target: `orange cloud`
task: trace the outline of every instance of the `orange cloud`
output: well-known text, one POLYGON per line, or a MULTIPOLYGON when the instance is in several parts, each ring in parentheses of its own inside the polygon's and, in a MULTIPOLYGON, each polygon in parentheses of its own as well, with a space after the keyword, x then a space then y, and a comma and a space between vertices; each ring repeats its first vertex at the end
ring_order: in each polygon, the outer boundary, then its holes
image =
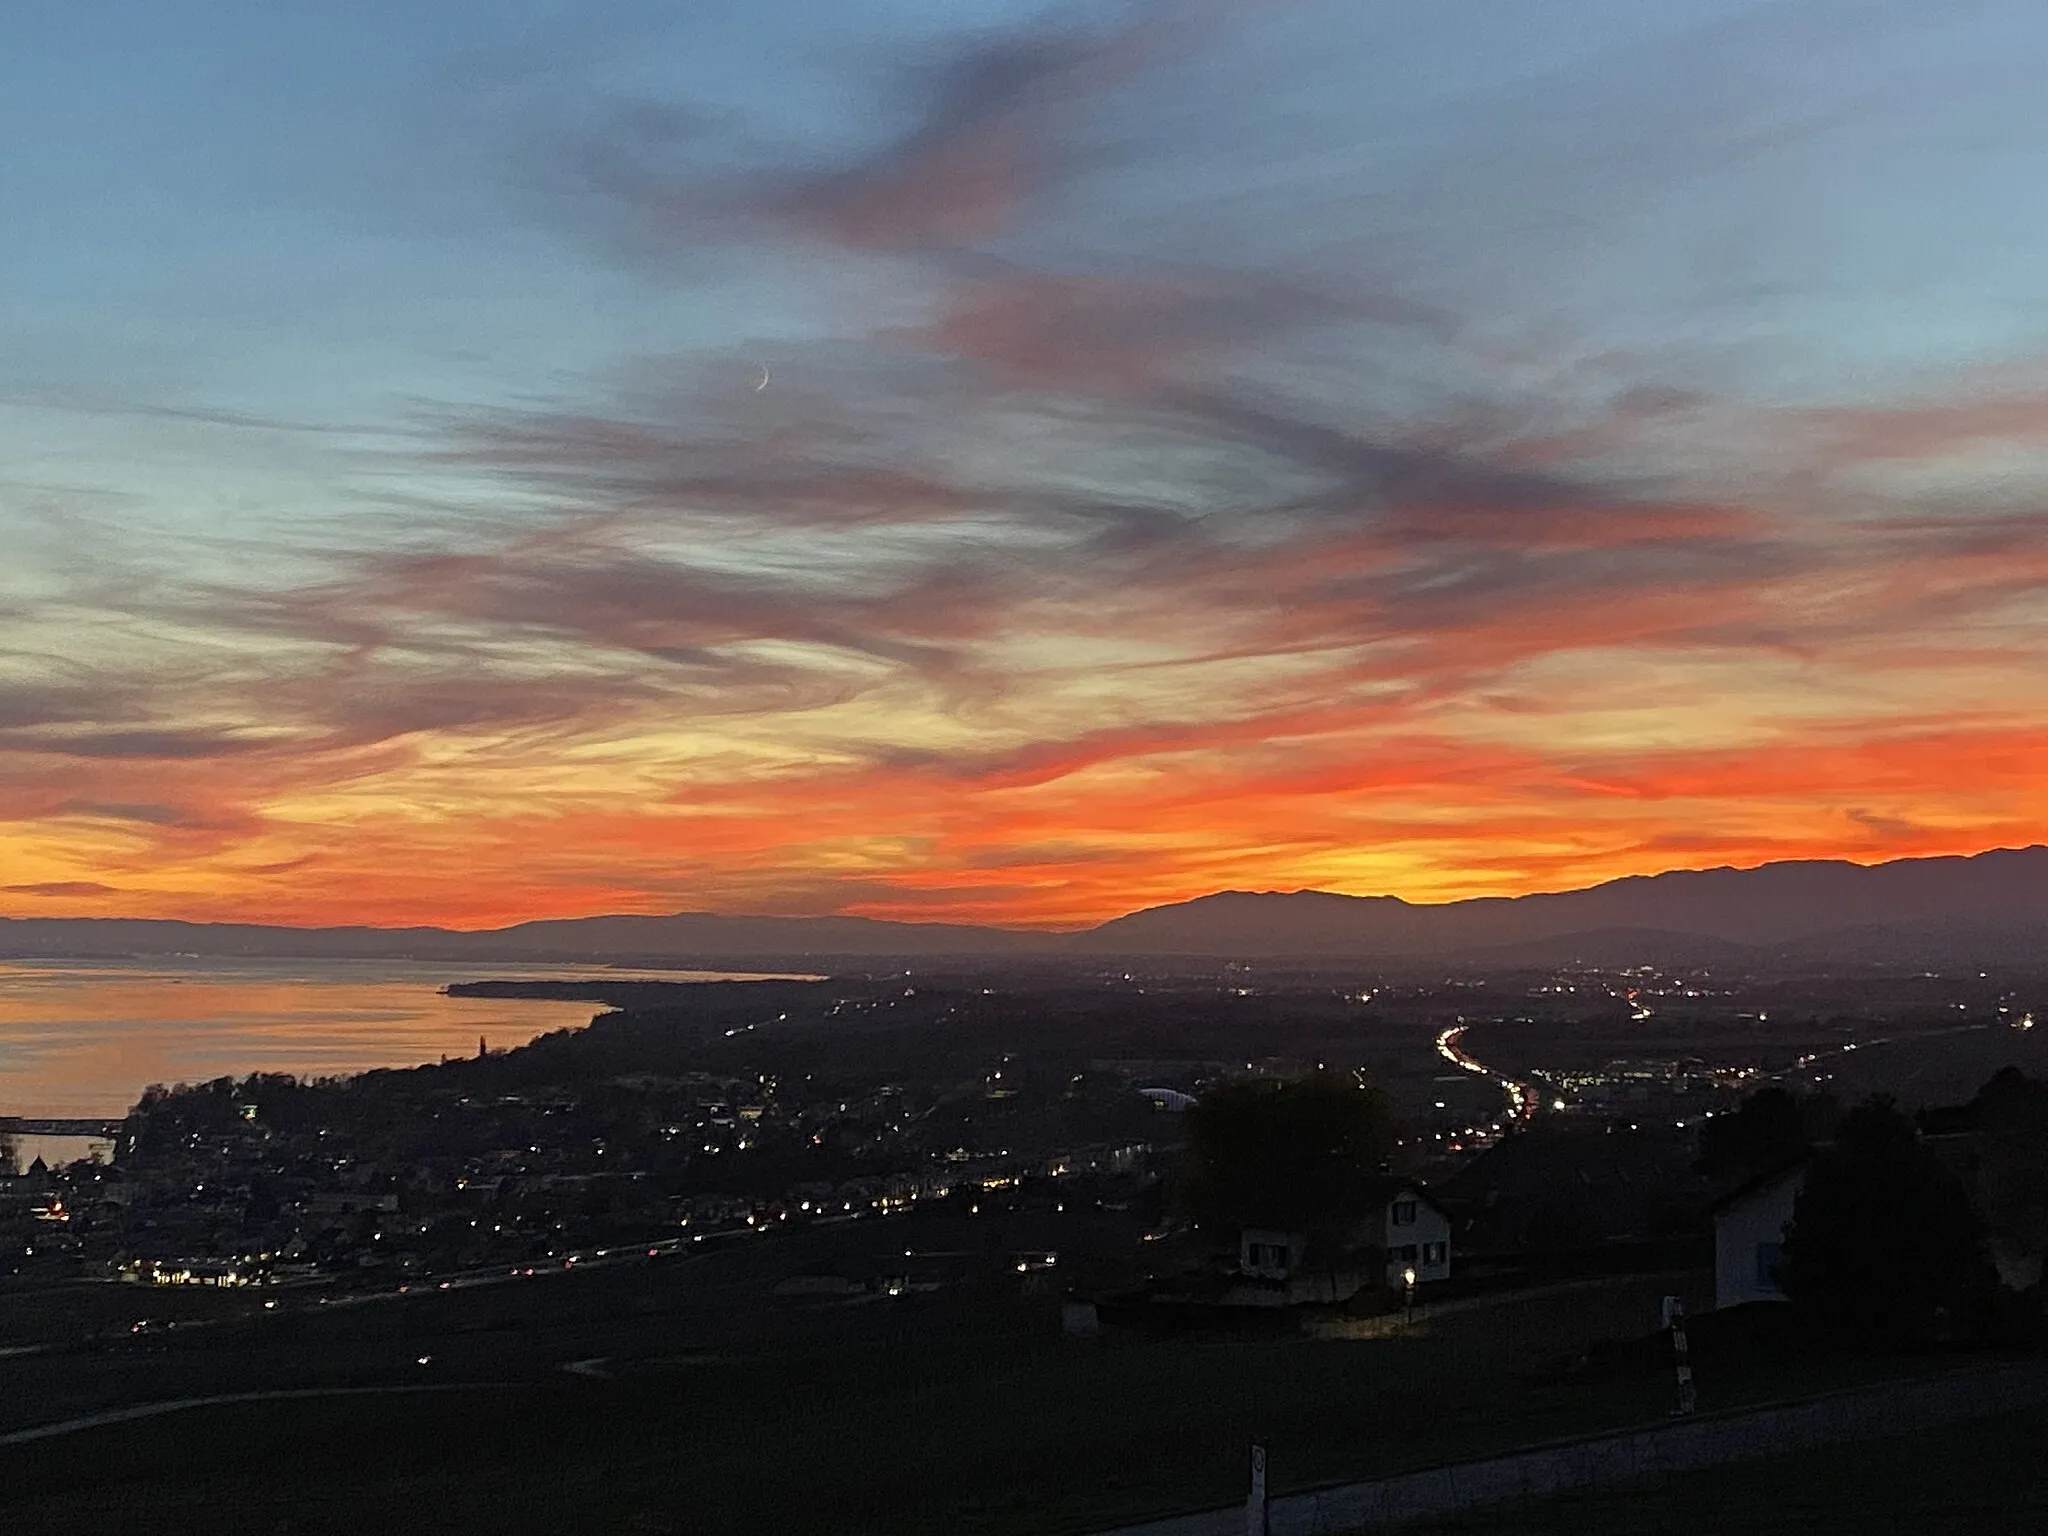
POLYGON ((1461 317, 1406 297, 1430 283, 1348 277, 1310 257, 1259 263, 1251 230, 1171 264, 1093 260, 1083 241, 1029 264, 1038 211, 1084 179, 1086 125, 1103 96, 1172 38, 1171 7, 1145 5, 1131 27, 985 39, 906 79, 901 132, 842 161, 690 176, 659 158, 676 124, 638 116, 590 154, 587 182, 649 225, 889 272, 893 306, 827 340, 778 343, 772 390, 756 392, 754 352, 636 359, 568 401, 428 413, 394 472, 418 520, 179 582, 95 548, 0 683, 0 910, 473 926, 608 911, 832 912, 1071 926, 1224 886, 1319 886, 1428 899, 1551 888, 1700 861, 1957 852, 2037 838, 2045 817, 2048 532, 1998 487, 1940 505, 1840 505, 1810 491, 1847 467, 1882 485, 1904 462, 2048 432, 2043 398, 2015 385, 1902 404, 1757 409, 1604 362, 1591 405, 1504 383, 1461 317))

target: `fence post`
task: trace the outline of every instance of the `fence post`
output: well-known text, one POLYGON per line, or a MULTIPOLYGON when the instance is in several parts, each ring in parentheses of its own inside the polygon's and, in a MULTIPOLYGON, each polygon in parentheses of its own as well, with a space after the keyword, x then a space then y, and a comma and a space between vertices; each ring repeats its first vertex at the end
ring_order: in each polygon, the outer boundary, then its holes
POLYGON ((1253 1441, 1250 1448, 1250 1487, 1246 1503, 1246 1536, 1269 1536, 1267 1481, 1267 1447, 1265 1441, 1253 1441))

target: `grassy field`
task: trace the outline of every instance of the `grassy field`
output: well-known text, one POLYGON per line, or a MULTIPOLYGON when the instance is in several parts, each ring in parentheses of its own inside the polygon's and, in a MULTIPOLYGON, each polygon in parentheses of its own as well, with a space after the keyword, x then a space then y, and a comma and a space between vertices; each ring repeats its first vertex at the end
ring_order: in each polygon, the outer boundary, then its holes
POLYGON ((1559 1498, 1409 1530, 1415 1536, 1688 1536, 1698 1532, 1740 1531, 1750 1536, 1950 1536, 2048 1530, 2048 1418, 2026 1411, 1899 1437, 1889 1437, 1682 1476, 1627 1490, 1559 1498))
MULTIPOLYGON (((0 1450, 0 1531, 61 1536, 146 1524, 153 1532, 429 1530, 442 1533, 601 1531, 878 1533, 1049 1536, 1238 1498, 1248 1440, 1270 1441, 1276 1488, 1372 1475, 1661 1418, 1670 1398, 1669 1370, 1652 1351, 1563 1374, 1539 1369, 1590 1340, 1643 1334, 1669 1281, 1644 1279, 1507 1302, 1420 1325, 1409 1337, 1325 1343, 1286 1333, 1076 1341, 1060 1336, 1055 1299, 949 1293, 831 1306, 773 1298, 772 1282, 802 1261, 802 1243, 777 1240, 713 1255, 372 1305, 287 1312, 181 1330, 145 1351, 63 1353, 0 1361, 0 1429, 121 1404, 202 1393, 332 1385, 491 1383, 474 1392, 217 1407, 0 1450), (571 1376, 561 1366, 593 1359, 608 1377, 571 1376)), ((1919 1365, 1716 1358, 1698 1356, 1704 1409, 1795 1394, 1919 1365)), ((1678 1287, 1699 1303, 1704 1275, 1678 1287)))

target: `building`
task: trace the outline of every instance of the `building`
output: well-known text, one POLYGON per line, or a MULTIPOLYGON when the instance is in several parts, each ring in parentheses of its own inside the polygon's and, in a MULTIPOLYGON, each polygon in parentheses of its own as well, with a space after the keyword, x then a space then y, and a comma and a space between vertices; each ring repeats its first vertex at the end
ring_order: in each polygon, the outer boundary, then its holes
POLYGON ((1721 1198, 1712 1207, 1715 1238, 1715 1305, 1717 1309, 1762 1301, 1786 1300, 1777 1275, 1784 1258, 1784 1234, 1805 1181, 1810 1152, 1750 1179, 1721 1198))
POLYGON ((1406 1289, 1411 1271, 1416 1285, 1445 1280, 1450 1274, 1451 1220, 1420 1182, 1384 1178, 1375 1185, 1372 1210, 1352 1231, 1350 1242, 1324 1262, 1309 1262, 1307 1233, 1299 1230, 1247 1227, 1240 1229, 1236 1280, 1226 1300, 1238 1305, 1281 1305, 1344 1302, 1375 1281, 1397 1291, 1406 1289))
POLYGON ((1547 1115, 1530 1128, 1499 1140, 1442 1181, 1433 1191, 1458 1218, 1452 1238, 1462 1255, 1512 1258, 1591 1251, 1629 1243, 1657 1243, 1694 1231, 1711 1192, 1698 1172, 1695 1134, 1668 1121, 1631 1130, 1608 1122, 1547 1115))
POLYGON ((1377 1246, 1383 1251, 1386 1284, 1405 1288, 1411 1269, 1417 1285, 1449 1279, 1450 1267, 1451 1219, 1418 1181, 1395 1181, 1383 1189, 1383 1203, 1376 1225, 1377 1246))

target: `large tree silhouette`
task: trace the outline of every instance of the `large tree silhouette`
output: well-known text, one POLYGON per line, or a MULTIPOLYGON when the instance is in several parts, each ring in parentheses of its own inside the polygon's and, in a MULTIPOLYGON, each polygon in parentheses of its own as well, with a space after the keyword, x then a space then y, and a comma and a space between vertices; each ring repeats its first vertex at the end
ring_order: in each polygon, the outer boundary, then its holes
POLYGON ((1742 1179, 1780 1167, 1831 1132, 1840 1119, 1840 1105, 1828 1095, 1800 1096, 1773 1084, 1748 1096, 1736 1110, 1706 1120, 1700 1130, 1699 1171, 1711 1179, 1742 1179))
POLYGON ((1782 1283, 1789 1298, 1816 1328, 1832 1335, 1866 1341, 1913 1342, 1972 1331, 1982 1324, 1996 1291, 1997 1280, 1985 1252, 1984 1230, 1961 1182, 1928 1148, 1913 1123, 1886 1097, 1874 1097, 1853 1109, 1843 1118, 1833 1143, 1813 1161, 1787 1231, 1782 1283))
POLYGON ((1335 1075, 1292 1080, 1253 1080, 1219 1086, 1204 1094, 1186 1113, 1189 1160, 1186 1200, 1196 1221, 1221 1228, 1255 1225, 1307 1233, 1312 1249, 1326 1251, 1340 1240, 1345 1227, 1368 1213, 1377 1194, 1375 1179, 1393 1144, 1392 1116, 1382 1095, 1335 1075))

